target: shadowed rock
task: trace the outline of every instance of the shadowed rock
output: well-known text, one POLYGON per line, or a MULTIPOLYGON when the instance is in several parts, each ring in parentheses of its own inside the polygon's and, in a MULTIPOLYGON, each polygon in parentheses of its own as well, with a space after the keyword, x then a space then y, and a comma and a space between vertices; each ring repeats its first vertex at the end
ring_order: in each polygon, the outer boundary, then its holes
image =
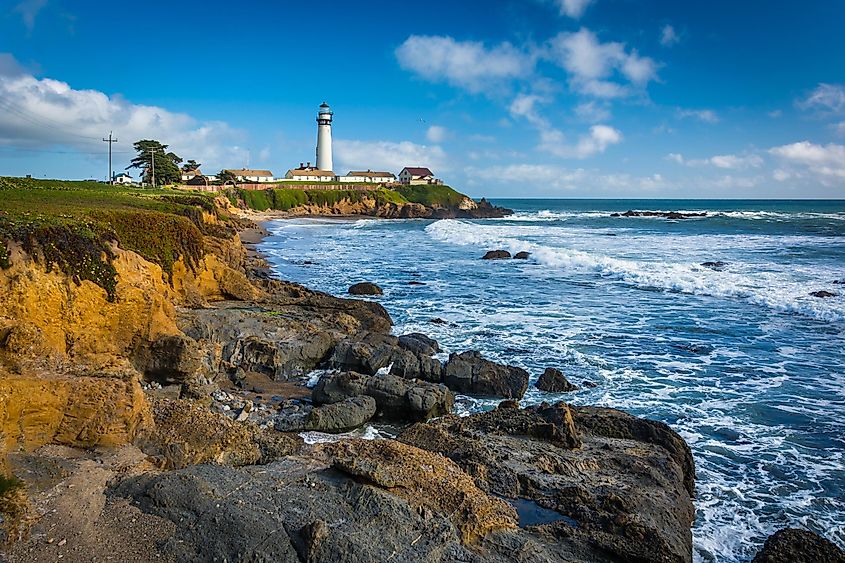
POLYGON ((352 295, 383 295, 383 290, 376 284, 369 282, 361 282, 349 286, 348 293, 352 295))
POLYGON ((486 252, 482 259, 487 260, 506 259, 511 258, 510 252, 503 250, 493 250, 486 252))
POLYGON ((821 291, 815 291, 810 293, 810 295, 819 298, 826 298, 835 297, 839 294, 836 293, 824 290, 819 290, 821 291))
POLYGON ((527 389, 529 374, 521 368, 499 364, 483 358, 478 351, 469 351, 459 354, 451 354, 448 361, 444 367, 444 383, 451 389, 458 392, 484 397, 521 398, 527 389))
POLYGON ((754 558, 752 563, 845 563, 845 552, 828 540, 810 531, 792 528, 786 528, 775 533, 768 538, 763 547, 754 558))
POLYGON ((536 386, 540 390, 553 393, 568 392, 578 390, 579 387, 569 382, 560 370, 553 368, 546 368, 544 372, 537 381, 536 386))
POLYGON ((513 257, 515 259, 527 259, 529 258, 531 253, 526 251, 521 251, 516 253, 513 257))

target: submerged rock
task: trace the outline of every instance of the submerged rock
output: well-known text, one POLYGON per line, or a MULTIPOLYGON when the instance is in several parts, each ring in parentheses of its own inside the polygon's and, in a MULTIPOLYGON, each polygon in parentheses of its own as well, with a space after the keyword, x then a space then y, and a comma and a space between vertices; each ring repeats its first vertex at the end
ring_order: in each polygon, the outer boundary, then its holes
POLYGON ((383 295, 383 290, 376 284, 369 282, 361 282, 349 286, 348 293, 352 295, 383 295))
POLYGON ((444 382, 450 389, 462 393, 485 397, 516 398, 521 399, 528 387, 529 374, 524 370, 517 367, 499 364, 483 358, 478 351, 468 351, 460 354, 451 354, 448 361, 444 367, 444 382))
POLYGON ((674 220, 700 217, 704 217, 708 214, 705 212, 690 212, 686 213, 673 211, 668 212, 656 211, 641 211, 629 210, 623 213, 612 213, 610 217, 660 217, 674 220))
POLYGON ((819 290, 821 291, 815 291, 810 293, 810 295, 819 298, 826 298, 835 297, 839 294, 836 293, 824 290, 819 290))
POLYGON ((486 252, 482 259, 484 260, 507 259, 512 257, 509 251, 503 250, 493 250, 486 252))
POLYGON ((786 528, 775 533, 768 538, 763 547, 754 558, 752 563, 845 563, 845 552, 830 541, 810 531, 792 528, 786 528))
POLYGON ((722 270, 728 263, 721 261, 706 261, 700 264, 700 265, 717 271, 722 270))
POLYGON ((553 368, 546 368, 544 372, 537 381, 536 386, 540 390, 553 393, 568 392, 578 390, 579 387, 569 382, 560 370, 553 368))
POLYGON ((323 376, 312 391, 312 399, 317 404, 331 404, 343 401, 350 397, 365 395, 375 399, 379 415, 387 419, 403 421, 421 421, 450 413, 454 405, 454 396, 445 386, 419 381, 414 381, 391 375, 382 375, 368 376, 353 372, 343 372, 323 376))

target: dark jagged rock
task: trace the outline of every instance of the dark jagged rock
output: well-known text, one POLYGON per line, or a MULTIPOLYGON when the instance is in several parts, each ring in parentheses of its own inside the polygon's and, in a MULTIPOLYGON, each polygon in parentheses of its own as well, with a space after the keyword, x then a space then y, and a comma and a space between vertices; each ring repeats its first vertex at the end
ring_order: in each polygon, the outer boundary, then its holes
POLYGON ((360 282, 349 286, 348 293, 352 295, 383 295, 383 290, 376 284, 369 282, 360 282))
POLYGON ((435 340, 422 333, 410 333, 398 337, 398 343, 400 347, 416 354, 420 354, 428 356, 432 356, 440 351, 440 346, 435 340))
POLYGON ((376 400, 368 396, 353 396, 336 403, 305 409, 299 409, 298 412, 288 413, 283 411, 277 416, 274 426, 277 431, 284 432, 317 431, 331 433, 340 433, 350 431, 362 426, 376 415, 377 407, 376 400))
POLYGON ((819 298, 826 298, 835 297, 839 294, 836 293, 824 290, 818 290, 820 291, 815 291, 810 293, 810 295, 819 298))
POLYGON ((145 379, 162 383, 183 383, 191 380, 201 368, 201 354, 197 342, 193 339, 184 335, 171 335, 162 337, 137 351, 134 355, 133 362, 136 368, 144 375, 145 379))
POLYGON ((317 404, 331 404, 340 402, 350 397, 365 395, 375 399, 379 415, 387 419, 403 421, 421 421, 450 413, 454 404, 454 396, 445 386, 419 381, 414 381, 391 375, 369 376, 352 372, 324 375, 312 391, 312 399, 317 404))
POLYGON ((400 342, 399 338, 384 334, 368 333, 361 337, 348 338, 337 344, 326 363, 329 368, 362 373, 372 375, 382 369, 392 365, 391 374, 410 379, 421 379, 439 384, 442 380, 442 363, 428 354, 426 348, 433 348, 432 343, 436 346, 436 342, 422 335, 409 335, 400 342), (412 351, 411 347, 418 351, 412 351))
POLYGON ((610 217, 659 217, 673 220, 684 219, 699 217, 704 217, 708 214, 705 212, 693 212, 685 213, 672 211, 668 212, 654 211, 641 211, 629 210, 623 213, 612 213, 610 217))
POLYGON ((513 257, 515 259, 527 259, 529 258, 531 253, 526 251, 521 251, 516 253, 513 257))
POLYGON ((755 556, 752 563, 845 563, 845 552, 830 541, 814 533, 807 530, 791 528, 786 528, 775 533, 768 538, 763 547, 755 556))
POLYGON ((722 270, 728 263, 721 261, 706 261, 700 264, 700 265, 704 267, 712 269, 718 271, 722 270))
POLYGON ((842 279, 834 280, 832 283, 836 285, 845 285, 845 278, 842 279))
POLYGON ((450 324, 445 320, 441 318, 437 317, 438 318, 433 318, 429 320, 430 323, 435 324, 441 325, 450 324))
POLYGON ((572 407, 573 416, 578 429, 584 432, 609 438, 628 439, 654 444, 659 446, 669 453, 683 474, 683 483, 690 496, 694 496, 695 465, 689 445, 665 423, 636 417, 615 409, 592 407, 572 407))
POLYGON ((560 370, 553 368, 546 368, 544 372, 537 381, 536 386, 540 390, 553 393, 568 392, 578 390, 579 387, 569 382, 560 370))
MULTIPOLYGON (((528 499, 542 509, 559 513, 560 519, 527 528, 533 541, 533 560, 549 560, 603 562, 620 561, 688 563, 692 560, 690 527, 694 516, 692 500, 685 484, 685 474, 670 452, 655 442, 635 438, 639 433, 633 430, 618 432, 628 437, 608 437, 580 428, 577 417, 570 418, 579 434, 581 448, 573 449, 549 439, 556 429, 572 426, 566 420, 572 411, 563 403, 526 409, 502 408, 465 417, 451 416, 411 426, 399 436, 399 440, 417 447, 440 453, 453 460, 472 476, 482 490, 509 499, 528 499)), ((511 535, 490 536, 482 545, 505 545, 512 549, 514 560, 524 553, 528 546, 511 535)), ((621 428, 628 426, 633 418, 625 415, 616 424, 621 428)))
POLYGON ((483 358, 478 351, 468 351, 460 354, 451 354, 448 361, 444 367, 444 382, 450 389, 462 393, 484 397, 521 398, 527 389, 529 374, 521 368, 499 364, 483 358))
POLYGON ((507 259, 512 257, 509 251, 503 250, 492 250, 487 252, 486 252, 482 259, 486 260, 490 260, 507 259))
POLYGON ((406 283, 408 284, 406 285, 415 286, 424 286, 427 284, 426 283, 418 281, 410 281, 406 283))

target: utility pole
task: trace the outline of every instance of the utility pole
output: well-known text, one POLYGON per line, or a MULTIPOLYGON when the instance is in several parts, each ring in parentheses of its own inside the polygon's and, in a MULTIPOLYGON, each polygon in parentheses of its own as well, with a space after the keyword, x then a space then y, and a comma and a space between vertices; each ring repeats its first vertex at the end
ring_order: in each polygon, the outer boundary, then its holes
POLYGON ((108 166, 109 168, 108 183, 113 185, 114 179, 112 167, 112 144, 118 142, 118 138, 113 138, 113 134, 110 130, 109 136, 106 140, 106 138, 102 139, 103 141, 109 143, 108 147, 109 151, 109 161, 108 166))

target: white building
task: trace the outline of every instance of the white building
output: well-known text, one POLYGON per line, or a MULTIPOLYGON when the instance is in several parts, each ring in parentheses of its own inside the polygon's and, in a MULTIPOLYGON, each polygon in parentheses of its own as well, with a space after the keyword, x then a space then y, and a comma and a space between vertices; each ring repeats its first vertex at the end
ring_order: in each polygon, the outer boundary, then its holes
POLYGON ((181 181, 186 182, 192 179, 196 176, 203 176, 202 172, 198 169, 187 171, 181 171, 181 181))
POLYGON ((131 185, 135 183, 131 176, 127 173, 123 172, 114 176, 113 181, 114 184, 127 185, 131 185))
POLYGON ((248 169, 244 168, 240 169, 227 170, 225 171, 235 176, 238 182, 250 182, 255 183, 270 182, 274 182, 273 172, 266 170, 248 169))
POLYGON ((396 178, 394 174, 389 172, 366 170, 368 171, 351 171, 345 176, 338 176, 336 181, 343 183, 390 183, 395 182, 396 178))
POLYGON ((442 184, 441 180, 435 178, 431 170, 424 167, 404 167, 399 175, 399 182, 406 185, 442 184))
POLYGON ((333 113, 327 103, 323 102, 319 107, 317 116, 318 132, 316 154, 316 166, 318 170, 333 171, 332 150, 332 121, 333 113))
POLYGON ((323 170, 316 167, 312 167, 309 163, 303 167, 302 162, 299 168, 288 170, 285 176, 286 180, 298 181, 321 182, 331 182, 335 181, 335 176, 333 171, 329 170, 323 170))

